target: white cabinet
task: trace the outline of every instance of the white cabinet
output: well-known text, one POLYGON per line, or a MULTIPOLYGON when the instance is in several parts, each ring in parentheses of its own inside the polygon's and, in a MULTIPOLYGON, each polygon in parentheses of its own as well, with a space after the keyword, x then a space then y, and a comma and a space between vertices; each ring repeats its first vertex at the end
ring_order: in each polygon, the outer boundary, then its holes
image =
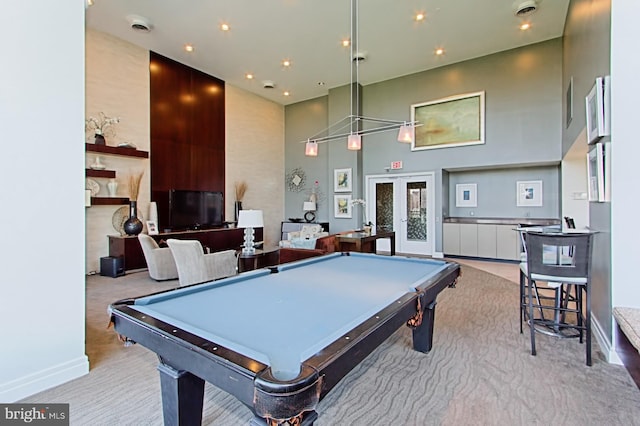
POLYGON ((444 254, 457 255, 460 253, 460 228, 459 224, 455 223, 443 223, 443 250, 444 254))
POLYGON ((489 224, 478 224, 478 230, 477 234, 478 242, 478 252, 477 256, 485 258, 496 258, 497 243, 497 239, 496 232, 497 225, 489 224))
POLYGON ((515 260, 519 260, 521 251, 518 232, 514 229, 519 225, 509 224, 496 224, 456 223, 448 222, 443 224, 443 251, 445 255, 455 255, 484 258, 492 259, 515 260))
POLYGON ((517 225, 496 225, 496 237, 497 245, 496 256, 498 259, 513 260, 520 260, 520 248, 518 231, 516 231, 517 225))
POLYGON ((460 250, 459 254, 465 256, 471 256, 475 257, 478 256, 478 224, 468 224, 459 224, 460 228, 460 250))

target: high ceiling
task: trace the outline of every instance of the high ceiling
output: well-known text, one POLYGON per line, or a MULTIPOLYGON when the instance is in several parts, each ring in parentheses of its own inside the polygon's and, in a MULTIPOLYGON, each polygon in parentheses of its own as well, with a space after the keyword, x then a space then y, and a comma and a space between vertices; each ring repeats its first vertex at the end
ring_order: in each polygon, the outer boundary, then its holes
POLYGON ((537 11, 524 17, 514 15, 518 5, 536 3, 530 0, 363 0, 353 8, 351 0, 93 0, 93 5, 86 9, 86 27, 107 33, 205 72, 233 85, 284 105, 325 95, 329 89, 347 84, 354 79, 365 85, 562 36, 569 0, 537 0, 537 11), (341 46, 341 40, 350 38, 352 9, 357 11, 357 50, 367 58, 359 63, 357 77, 351 77, 351 48, 341 46), (145 32, 131 28, 132 17, 143 18, 132 22, 146 23, 152 30, 145 32), (523 31, 519 27, 523 21, 531 22, 531 28, 523 31), (415 14, 422 11, 426 16, 423 21, 415 21, 415 14), (230 31, 222 31, 219 26, 224 23, 229 25, 230 31), (264 88, 266 80, 274 83, 275 88, 264 88), (439 56, 434 53, 439 46, 446 52, 439 56), (188 43, 195 49, 189 53, 184 48, 188 43), (285 59, 291 60, 291 67, 282 66, 285 59), (256 77, 251 81, 244 76, 250 72, 256 77))

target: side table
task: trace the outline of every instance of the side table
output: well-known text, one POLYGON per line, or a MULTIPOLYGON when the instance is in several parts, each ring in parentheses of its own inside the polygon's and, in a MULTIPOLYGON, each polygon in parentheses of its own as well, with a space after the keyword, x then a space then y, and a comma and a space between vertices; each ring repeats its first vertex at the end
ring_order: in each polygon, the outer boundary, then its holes
POLYGON ((275 248, 263 249, 256 249, 254 253, 248 254, 241 251, 238 256, 238 271, 239 273, 276 265, 279 263, 279 247, 273 247, 275 248))

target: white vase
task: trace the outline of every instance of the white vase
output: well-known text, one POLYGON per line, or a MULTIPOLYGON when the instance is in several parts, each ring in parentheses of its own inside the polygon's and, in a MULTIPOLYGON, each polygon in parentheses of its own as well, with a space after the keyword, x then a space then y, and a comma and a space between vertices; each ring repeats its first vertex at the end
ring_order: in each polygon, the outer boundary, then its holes
POLYGON ((115 197, 117 192, 118 182, 114 179, 110 179, 108 183, 107 182, 107 187, 109 194, 110 197, 115 197))

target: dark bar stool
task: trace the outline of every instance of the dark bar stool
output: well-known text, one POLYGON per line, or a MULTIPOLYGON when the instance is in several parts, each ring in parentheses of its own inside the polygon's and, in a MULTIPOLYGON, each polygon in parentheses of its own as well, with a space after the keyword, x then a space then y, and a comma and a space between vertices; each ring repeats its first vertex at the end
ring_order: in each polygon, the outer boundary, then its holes
POLYGON ((535 339, 536 331, 560 337, 579 337, 580 343, 586 340, 586 364, 592 366, 591 345, 591 300, 590 293, 592 244, 594 232, 589 231, 559 232, 536 232, 528 231, 526 235, 526 262, 521 263, 521 307, 521 320, 528 320, 531 336, 531 354, 536 355, 535 339), (554 296, 542 296, 540 282, 546 282, 554 292, 554 296), (586 296, 586 303, 582 303, 586 296))

